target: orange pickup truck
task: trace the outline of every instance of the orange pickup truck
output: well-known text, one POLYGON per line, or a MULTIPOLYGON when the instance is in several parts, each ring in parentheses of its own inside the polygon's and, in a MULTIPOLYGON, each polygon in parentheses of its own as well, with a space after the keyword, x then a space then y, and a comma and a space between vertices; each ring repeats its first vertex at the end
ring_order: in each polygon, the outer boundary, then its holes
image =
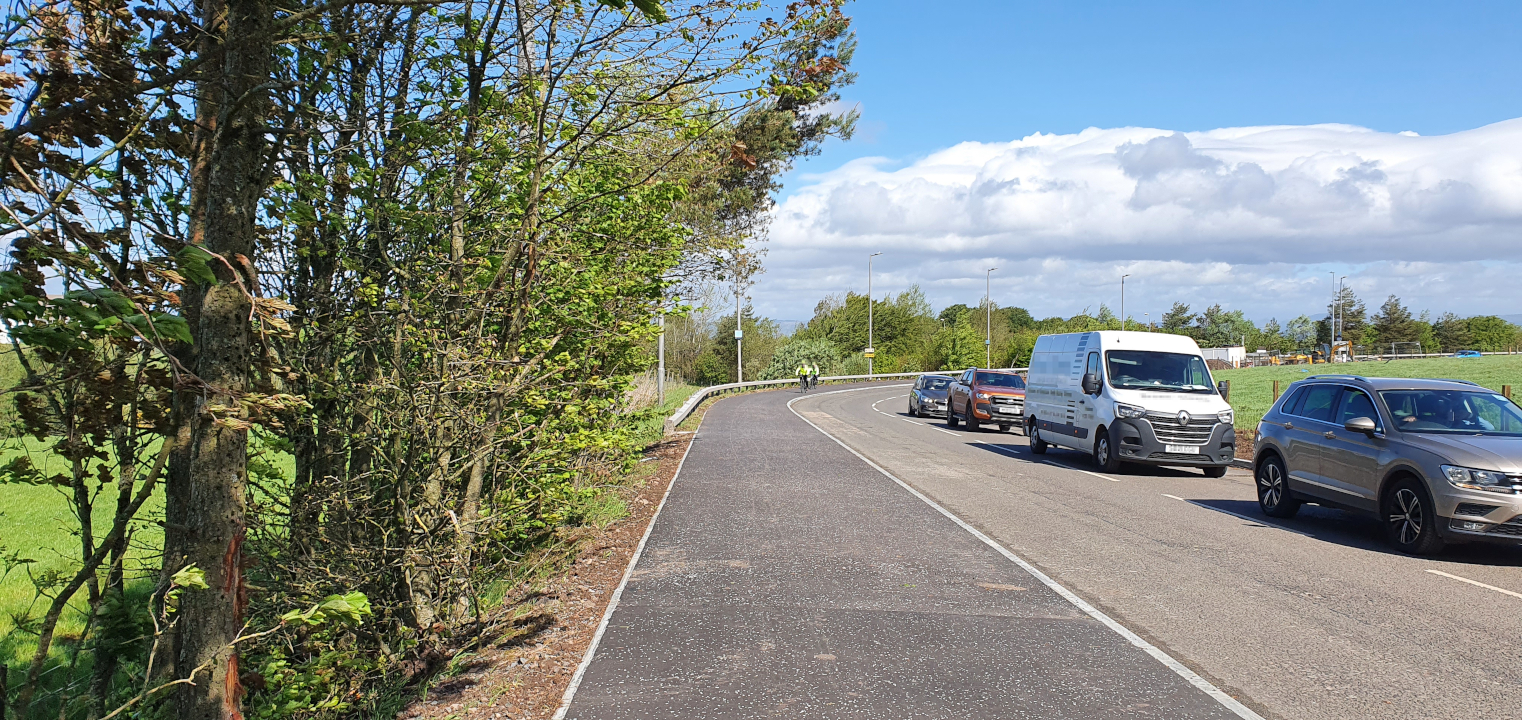
POLYGON ((965 422, 968 430, 977 431, 983 423, 995 424, 1005 433, 1013 426, 1022 426, 1026 385, 1024 379, 1014 372, 970 368, 963 372, 949 388, 946 422, 948 427, 956 427, 959 422, 965 422))

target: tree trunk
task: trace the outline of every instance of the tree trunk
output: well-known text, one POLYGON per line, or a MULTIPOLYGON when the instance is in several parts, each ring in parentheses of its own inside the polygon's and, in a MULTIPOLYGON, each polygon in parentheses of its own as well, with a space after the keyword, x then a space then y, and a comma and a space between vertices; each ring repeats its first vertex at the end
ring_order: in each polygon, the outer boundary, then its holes
POLYGON ((181 405, 178 419, 190 445, 174 459, 182 463, 173 477, 186 484, 171 498, 184 504, 173 514, 180 522, 175 543, 178 566, 194 565, 204 571, 209 589, 185 592, 180 599, 175 665, 178 676, 194 678, 177 692, 177 717, 192 720, 241 718, 242 695, 235 642, 243 626, 246 594, 243 572, 247 478, 247 431, 239 401, 247 389, 252 358, 250 315, 255 278, 250 275, 256 252, 256 217, 266 169, 265 119, 272 55, 269 36, 273 12, 267 0, 202 0, 203 20, 220 51, 221 63, 209 66, 197 100, 212 107, 197 109, 217 118, 215 132, 202 152, 210 152, 202 208, 205 249, 218 257, 209 264, 220 282, 210 286, 192 285, 186 288, 187 315, 195 317, 190 368, 200 381, 179 391, 189 395, 181 405))

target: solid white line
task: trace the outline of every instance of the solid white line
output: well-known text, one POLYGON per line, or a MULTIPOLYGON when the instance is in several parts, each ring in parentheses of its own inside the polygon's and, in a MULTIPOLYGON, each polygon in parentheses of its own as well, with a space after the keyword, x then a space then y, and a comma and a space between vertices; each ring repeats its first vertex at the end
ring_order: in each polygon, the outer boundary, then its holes
POLYGON ((684 466, 693 444, 695 444, 697 431, 701 429, 702 420, 700 420, 698 429, 693 431, 694 436, 686 449, 674 474, 632 556, 618 586, 613 594, 590 643, 563 696, 561 704, 553 716, 553 720, 564 720, 581 681, 590 664, 635 567, 640 558, 655 524, 684 466))
POLYGON ((1243 720, 1263 720, 1263 718, 1163 651, 1142 638, 1061 585, 1032 565, 920 492, 826 431, 791 407, 796 400, 787 402, 787 407, 798 417, 876 470, 924 502, 1017 565, 1069 602, 1159 661, 1195 687, 1203 691, 1243 720))
POLYGON ((1493 586, 1463 577, 1432 569, 1427 569, 1426 572, 1456 580, 1503 594, 1522 599, 1522 593, 1512 591, 1493 586))
POLYGON ((1163 497, 1165 497, 1177 500, 1188 502, 1183 498, 1176 496, 1168 494, 1162 494, 1163 497))

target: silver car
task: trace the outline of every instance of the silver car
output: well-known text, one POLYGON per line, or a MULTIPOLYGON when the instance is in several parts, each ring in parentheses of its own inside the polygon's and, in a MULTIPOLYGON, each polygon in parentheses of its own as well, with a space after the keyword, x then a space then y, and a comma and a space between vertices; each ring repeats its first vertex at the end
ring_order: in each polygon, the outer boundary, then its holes
POLYGON ((908 413, 917 417, 945 416, 947 409, 948 389, 953 381, 952 377, 939 375, 925 375, 917 379, 910 394, 908 406, 908 413))
POLYGON ((1255 468, 1260 509, 1270 517, 1292 517, 1305 502, 1374 514, 1382 521, 1389 541, 1401 551, 1422 555, 1440 550, 1445 541, 1482 541, 1522 543, 1522 410, 1508 398, 1472 383, 1460 381, 1370 378, 1348 375, 1322 375, 1292 384, 1257 427, 1255 468))

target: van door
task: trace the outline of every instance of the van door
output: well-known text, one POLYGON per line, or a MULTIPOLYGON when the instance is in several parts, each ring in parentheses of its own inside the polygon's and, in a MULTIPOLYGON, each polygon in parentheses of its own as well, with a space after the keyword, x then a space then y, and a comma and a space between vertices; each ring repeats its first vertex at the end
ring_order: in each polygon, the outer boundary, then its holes
MULTIPOLYGON (((1076 424, 1088 429, 1092 432, 1096 426, 1095 406, 1097 399, 1082 392, 1080 378, 1080 388, 1078 396, 1077 419, 1076 424)), ((1100 353, 1090 351, 1086 359, 1084 375, 1093 374, 1102 379, 1100 364, 1100 353)))

